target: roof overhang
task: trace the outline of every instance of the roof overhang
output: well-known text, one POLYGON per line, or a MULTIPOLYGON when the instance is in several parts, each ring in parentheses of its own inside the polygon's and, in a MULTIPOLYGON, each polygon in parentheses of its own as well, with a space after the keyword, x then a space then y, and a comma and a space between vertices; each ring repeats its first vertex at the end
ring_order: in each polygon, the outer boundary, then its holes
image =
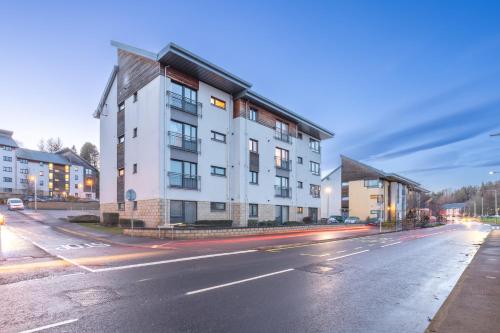
POLYGON ((253 91, 249 90, 245 90, 236 96, 236 98, 241 98, 246 99, 255 104, 262 107, 274 112, 282 116, 298 123, 298 127, 299 131, 304 132, 323 140, 329 139, 333 137, 334 133, 308 120, 288 109, 260 95, 253 91))
POLYGON ((99 103, 93 115, 95 119, 96 118, 99 119, 101 115, 103 109, 105 105, 106 100, 111 89, 114 81, 118 72, 118 66, 115 65, 111 73, 107 83, 104 91, 102 95, 99 103))
POLYGON ((112 40, 110 44, 118 48, 136 54, 151 60, 159 62, 166 66, 170 66, 212 86, 229 93, 235 94, 251 87, 250 83, 202 58, 179 46, 171 42, 158 53, 155 53, 112 40))

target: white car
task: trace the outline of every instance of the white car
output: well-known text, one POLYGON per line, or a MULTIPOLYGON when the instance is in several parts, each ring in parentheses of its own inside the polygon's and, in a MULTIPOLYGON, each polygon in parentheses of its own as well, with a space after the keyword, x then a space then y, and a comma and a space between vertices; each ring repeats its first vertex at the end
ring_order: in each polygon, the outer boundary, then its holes
POLYGON ((347 224, 351 224, 360 223, 360 221, 359 217, 351 216, 349 216, 346 220, 345 218, 345 223, 347 224))
POLYGON ((7 201, 7 206, 8 210, 24 210, 24 205, 22 200, 18 198, 9 198, 7 201))

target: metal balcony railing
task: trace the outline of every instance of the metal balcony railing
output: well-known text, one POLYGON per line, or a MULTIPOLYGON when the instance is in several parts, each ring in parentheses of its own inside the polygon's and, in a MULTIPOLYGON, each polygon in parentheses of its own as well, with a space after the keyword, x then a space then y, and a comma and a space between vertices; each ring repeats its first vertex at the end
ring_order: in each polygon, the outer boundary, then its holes
POLYGON ((169 182, 169 186, 173 188, 179 188, 191 190, 200 190, 201 177, 200 176, 184 174, 172 172, 168 172, 169 182))
POLYGON ((289 187, 287 187, 276 185, 275 186, 275 196, 278 197, 287 198, 291 198, 291 190, 293 190, 289 187))
POLYGON ((169 146, 187 151, 196 153, 200 153, 201 140, 194 137, 183 135, 179 133, 168 131, 168 138, 169 136, 168 142, 169 146))
POLYGON ((292 161, 288 159, 283 159, 277 156, 275 156, 275 166, 277 169, 288 170, 286 171, 291 171, 292 167, 292 161))
POLYGON ((292 143, 291 136, 288 131, 285 131, 278 129, 275 128, 275 133, 274 137, 279 140, 284 142, 291 143, 292 143))
POLYGON ((318 188, 311 188, 311 189, 310 193, 313 198, 320 198, 320 189, 318 188))
POLYGON ((182 111, 201 117, 201 103, 197 102, 196 101, 178 94, 171 91, 167 91, 168 101, 169 106, 182 111))

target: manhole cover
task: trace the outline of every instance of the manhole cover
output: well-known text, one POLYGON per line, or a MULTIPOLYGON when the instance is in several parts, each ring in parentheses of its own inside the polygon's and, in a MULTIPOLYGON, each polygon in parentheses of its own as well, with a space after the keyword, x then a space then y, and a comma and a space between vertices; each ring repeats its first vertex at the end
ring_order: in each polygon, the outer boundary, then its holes
POLYGON ((92 288, 66 292, 66 296, 67 296, 73 301, 83 306, 89 306, 104 303, 119 298, 119 295, 115 292, 111 290, 105 288, 95 287, 97 288, 92 288))

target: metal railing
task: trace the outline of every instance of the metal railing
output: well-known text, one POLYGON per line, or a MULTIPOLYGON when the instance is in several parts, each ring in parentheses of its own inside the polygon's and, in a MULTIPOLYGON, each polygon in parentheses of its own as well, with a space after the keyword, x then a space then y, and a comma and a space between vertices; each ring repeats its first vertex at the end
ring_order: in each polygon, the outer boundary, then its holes
POLYGON ((201 140, 194 137, 183 135, 179 133, 169 131, 168 134, 169 140, 168 142, 169 146, 173 147, 187 151, 198 153, 200 153, 201 140))
POLYGON ((275 186, 275 196, 278 197, 287 198, 291 198, 291 190, 293 190, 289 187, 287 187, 276 185, 275 186))
POLYGON ((284 142, 291 143, 292 143, 291 136, 288 131, 285 131, 278 129, 275 128, 275 133, 274 137, 279 140, 284 142))
POLYGON ((320 193, 321 191, 319 187, 317 188, 312 188, 310 189, 310 193, 313 198, 320 198, 320 193))
POLYGON ((288 170, 286 171, 291 171, 292 167, 292 161, 288 159, 283 159, 277 156, 275 156, 275 166, 277 169, 288 170))
POLYGON ((193 190, 200 190, 201 177, 200 176, 184 174, 172 172, 168 172, 169 182, 169 186, 173 188, 179 188, 193 190))
POLYGON ((168 101, 169 106, 174 108, 191 114, 196 115, 201 117, 201 103, 173 92, 171 91, 167 91, 168 101))

